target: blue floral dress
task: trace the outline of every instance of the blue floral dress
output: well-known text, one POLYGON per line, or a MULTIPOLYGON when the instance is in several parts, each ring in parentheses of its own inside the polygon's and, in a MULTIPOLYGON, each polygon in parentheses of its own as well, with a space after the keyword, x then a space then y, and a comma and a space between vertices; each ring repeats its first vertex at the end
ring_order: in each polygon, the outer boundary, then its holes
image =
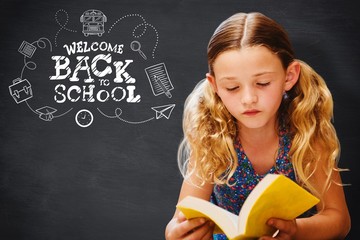
MULTIPOLYGON (((295 175, 293 167, 288 156, 291 144, 291 140, 285 131, 281 131, 280 134, 278 155, 274 165, 268 172, 263 175, 257 174, 245 153, 239 141, 235 141, 234 145, 238 156, 238 165, 236 170, 230 180, 230 184, 236 183, 231 186, 225 185, 215 185, 211 197, 211 202, 237 215, 238 215, 243 204, 248 195, 261 179, 268 173, 282 174, 295 181, 295 175)), ((214 234, 214 240, 227 240, 226 236, 223 234, 214 234)))

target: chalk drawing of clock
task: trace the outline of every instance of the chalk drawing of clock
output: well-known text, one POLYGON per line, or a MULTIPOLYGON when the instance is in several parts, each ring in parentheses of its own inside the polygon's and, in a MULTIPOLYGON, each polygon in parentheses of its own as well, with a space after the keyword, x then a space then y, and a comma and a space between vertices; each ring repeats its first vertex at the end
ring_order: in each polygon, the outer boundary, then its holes
POLYGON ((76 115, 75 118, 76 123, 81 127, 87 127, 91 125, 93 121, 93 115, 90 111, 86 109, 81 109, 83 110, 79 110, 76 115))

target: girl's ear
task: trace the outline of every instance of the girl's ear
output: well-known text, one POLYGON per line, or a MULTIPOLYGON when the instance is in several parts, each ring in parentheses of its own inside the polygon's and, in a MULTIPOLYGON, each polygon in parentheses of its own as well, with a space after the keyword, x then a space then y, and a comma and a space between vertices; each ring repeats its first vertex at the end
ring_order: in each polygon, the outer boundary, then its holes
POLYGON ((215 77, 209 73, 207 73, 206 76, 206 78, 210 84, 214 92, 217 93, 217 87, 215 77))
POLYGON ((300 63, 297 61, 293 61, 288 67, 286 72, 285 87, 285 91, 289 91, 296 83, 298 81, 300 73, 300 63))

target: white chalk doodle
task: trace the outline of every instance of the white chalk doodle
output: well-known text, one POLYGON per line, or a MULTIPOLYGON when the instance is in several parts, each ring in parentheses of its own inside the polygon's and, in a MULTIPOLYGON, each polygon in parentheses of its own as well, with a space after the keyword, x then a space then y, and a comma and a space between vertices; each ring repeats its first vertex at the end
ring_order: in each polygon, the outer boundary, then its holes
POLYGON ((10 95, 11 95, 17 104, 24 102, 33 97, 33 95, 32 88, 30 83, 27 79, 23 79, 17 78, 13 80, 13 84, 9 86, 10 95))
POLYGON ((90 126, 93 122, 94 118, 92 112, 86 109, 80 109, 75 116, 75 120, 78 125, 79 126, 85 128, 90 126))
POLYGON ((80 18, 80 22, 83 24, 83 28, 82 32, 84 35, 86 37, 90 35, 98 35, 100 38, 105 31, 105 27, 104 26, 107 21, 107 18, 103 12, 99 10, 92 9, 84 12, 80 18))
POLYGON ((115 111, 114 115, 108 115, 103 112, 98 108, 96 109, 100 112, 99 113, 108 118, 114 119, 116 118, 126 123, 131 124, 142 124, 150 121, 155 119, 156 118, 152 117, 148 119, 139 121, 133 121, 125 120, 124 118, 120 117, 122 114, 122 110, 120 108, 116 108, 115 111))
POLYGON ((171 82, 165 63, 160 63, 155 65, 145 68, 145 71, 151 87, 152 91, 155 96, 157 96, 161 94, 165 94, 168 98, 171 98, 172 96, 169 90, 173 90, 174 88, 171 82))
POLYGON ((57 109, 54 108, 49 106, 45 106, 40 108, 39 108, 35 110, 39 115, 39 118, 45 121, 51 121, 54 117, 53 113, 57 112, 57 109))
POLYGON ((27 42, 28 41, 23 41, 20 47, 19 46, 18 52, 19 52, 25 56, 29 58, 31 58, 36 50, 36 46, 34 46, 34 45, 27 42))
POLYGON ((133 51, 138 52, 143 58, 145 60, 147 59, 146 55, 141 51, 141 45, 139 41, 134 40, 134 41, 131 42, 130 47, 133 51))
POLYGON ((127 18, 132 17, 137 17, 141 19, 142 23, 139 24, 135 26, 132 32, 133 37, 138 39, 142 37, 146 32, 148 28, 149 27, 153 29, 155 33, 156 37, 153 49, 152 50, 152 58, 155 58, 155 52, 157 48, 159 41, 159 34, 157 30, 152 24, 148 23, 142 15, 138 14, 128 14, 116 20, 111 26, 108 31, 109 34, 115 26, 120 22, 127 18), (139 27, 143 27, 143 31, 139 34, 134 33, 136 32, 136 31, 139 27))
POLYGON ((156 113, 156 119, 164 118, 169 119, 173 110, 174 109, 176 105, 174 104, 170 104, 161 106, 153 107, 152 108, 156 113))
POLYGON ((151 107, 152 110, 155 111, 156 116, 145 120, 139 121, 133 121, 125 120, 124 118, 120 117, 122 115, 122 111, 120 108, 116 108, 115 111, 114 115, 108 115, 103 112, 98 108, 97 109, 102 115, 108 118, 114 119, 116 118, 126 123, 131 124, 140 124, 148 122, 153 120, 156 119, 164 118, 169 119, 174 108, 175 108, 176 104, 169 104, 167 105, 166 105, 151 107))
MULTIPOLYGON (((136 84, 137 80, 126 69, 129 64, 135 62, 131 58, 123 61, 113 61, 114 69, 110 66, 98 68, 97 62, 101 61, 109 65, 112 61, 112 55, 124 54, 124 44, 118 43, 114 44, 107 41, 80 41, 66 42, 62 47, 68 56, 64 56, 60 54, 50 57, 55 65, 55 74, 48 77, 52 82, 56 83, 54 99, 56 103, 62 103, 67 99, 74 105, 77 101, 94 103, 95 99, 103 104, 109 100, 119 102, 125 99, 127 103, 139 103, 141 98, 137 91, 136 84), (105 52, 96 55, 88 64, 89 56, 75 56, 79 53, 100 52, 105 52), (83 86, 77 71, 86 71, 88 78, 83 79, 83 86), (77 62, 76 67, 72 68, 69 64, 76 57, 77 62), (113 81, 108 76, 112 73, 116 75, 113 81), (65 83, 66 78, 69 82, 65 83)), ((119 18, 111 24, 106 33, 105 26, 109 19, 101 10, 90 9, 83 12, 79 18, 82 29, 80 35, 92 38, 101 37, 105 34, 121 30, 119 22, 132 18, 130 23, 134 26, 132 32, 133 39, 130 44, 130 49, 138 53, 143 60, 149 60, 145 53, 149 54, 150 50, 146 49, 153 44, 151 55, 153 59, 159 43, 159 34, 156 28, 145 20, 141 14, 128 14, 119 18), (141 38, 148 34, 151 30, 151 37, 150 44, 146 43, 142 49, 145 38, 141 38)), ((42 37, 33 42, 23 41, 18 49, 19 53, 23 55, 24 61, 20 76, 16 77, 9 86, 9 91, 16 104, 25 103, 30 110, 42 120, 50 122, 71 112, 73 107, 65 111, 60 111, 55 107, 48 105, 32 107, 36 101, 32 102, 34 95, 34 87, 38 84, 31 84, 32 80, 27 70, 33 71, 37 69, 37 64, 34 59, 40 50, 46 49, 52 52, 53 48, 52 42, 47 38, 42 37)), ((169 98, 173 97, 170 91, 174 89, 164 62, 144 68, 154 95, 157 96, 163 94, 169 98)), ((107 118, 116 119, 129 124, 141 124, 162 118, 169 119, 176 104, 168 104, 149 108, 156 114, 144 120, 131 121, 125 117, 121 108, 115 108, 113 115, 106 114, 97 106, 99 113, 107 118)), ((53 43, 58 48, 60 34, 63 30, 73 33, 79 32, 68 27, 69 15, 63 8, 55 12, 55 21, 60 28, 56 32, 53 43)), ((75 121, 78 126, 85 128, 90 126, 94 120, 92 112, 86 109, 80 109, 75 116, 75 121)))
POLYGON ((38 67, 34 61, 28 61, 28 58, 31 58, 35 52, 36 49, 43 49, 48 48, 51 53, 52 51, 52 45, 50 40, 43 37, 31 43, 26 42, 28 41, 23 41, 18 50, 24 57, 24 65, 21 72, 20 77, 14 79, 12 83, 9 87, 9 91, 14 100, 18 104, 25 102, 29 109, 41 119, 45 121, 51 121, 55 118, 63 116, 70 112, 73 109, 71 108, 63 113, 54 116, 54 113, 58 110, 49 106, 40 107, 35 110, 33 108, 28 102, 33 96, 33 91, 32 86, 29 80, 24 78, 23 76, 26 69, 30 70, 34 70, 38 67))
POLYGON ((77 32, 76 30, 72 30, 66 27, 67 23, 68 25, 69 18, 68 13, 63 9, 59 9, 55 14, 55 19, 56 23, 60 26, 60 28, 55 35, 55 45, 57 48, 57 39, 59 34, 63 29, 70 32, 77 32), (63 23, 58 19, 60 18, 59 15, 61 12, 64 16, 65 14, 65 22, 63 23))

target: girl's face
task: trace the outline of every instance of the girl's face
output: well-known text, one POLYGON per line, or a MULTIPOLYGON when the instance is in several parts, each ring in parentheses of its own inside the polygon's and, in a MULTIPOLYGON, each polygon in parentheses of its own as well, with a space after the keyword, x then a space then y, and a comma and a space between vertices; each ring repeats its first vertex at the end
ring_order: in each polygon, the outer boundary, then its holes
POLYGON ((300 72, 300 66, 298 62, 291 63, 287 69, 284 69, 279 58, 273 53, 265 47, 261 46, 247 47, 240 50, 229 50, 222 53, 216 58, 213 67, 215 77, 207 73, 207 78, 210 82, 214 90, 221 99, 227 109, 237 120, 241 128, 255 128, 274 127, 276 120, 276 114, 281 103, 284 92, 290 90, 297 80, 300 72))

